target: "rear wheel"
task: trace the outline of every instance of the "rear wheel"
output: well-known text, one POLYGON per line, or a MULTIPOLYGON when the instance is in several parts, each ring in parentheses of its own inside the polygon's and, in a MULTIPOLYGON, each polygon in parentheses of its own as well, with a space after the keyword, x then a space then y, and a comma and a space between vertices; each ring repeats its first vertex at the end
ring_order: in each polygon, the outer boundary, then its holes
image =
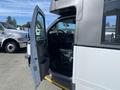
POLYGON ((14 53, 16 50, 17 52, 18 46, 16 42, 7 42, 4 47, 5 52, 10 53, 14 53))

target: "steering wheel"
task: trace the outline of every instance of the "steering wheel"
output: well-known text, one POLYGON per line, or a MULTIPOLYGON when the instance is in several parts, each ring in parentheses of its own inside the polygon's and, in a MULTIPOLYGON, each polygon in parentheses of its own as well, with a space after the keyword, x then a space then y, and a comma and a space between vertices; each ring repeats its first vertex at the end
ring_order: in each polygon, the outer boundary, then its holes
POLYGON ((59 33, 66 33, 64 31, 59 29, 58 32, 59 33))

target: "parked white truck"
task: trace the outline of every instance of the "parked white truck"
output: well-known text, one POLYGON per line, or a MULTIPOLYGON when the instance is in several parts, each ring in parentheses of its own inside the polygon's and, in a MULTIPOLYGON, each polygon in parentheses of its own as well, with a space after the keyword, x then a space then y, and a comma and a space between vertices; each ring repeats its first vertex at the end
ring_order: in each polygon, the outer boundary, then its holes
POLYGON ((2 49, 6 50, 4 51, 8 53, 13 53, 14 52, 20 48, 28 47, 27 46, 28 36, 28 32, 26 31, 17 30, 17 29, 9 24, 4 22, 0 22, 0 45, 1 49, 2 49))
POLYGON ((47 30, 45 28, 45 18, 44 14, 38 6, 35 9, 33 16, 32 23, 32 27, 30 33, 30 47, 31 52, 30 59, 30 67, 32 71, 33 76, 36 87, 40 84, 43 79, 45 79, 60 87, 65 90, 120 90, 120 58, 119 60, 120 54, 120 0, 52 0, 51 8, 51 12, 61 16, 56 20, 49 26, 47 30))

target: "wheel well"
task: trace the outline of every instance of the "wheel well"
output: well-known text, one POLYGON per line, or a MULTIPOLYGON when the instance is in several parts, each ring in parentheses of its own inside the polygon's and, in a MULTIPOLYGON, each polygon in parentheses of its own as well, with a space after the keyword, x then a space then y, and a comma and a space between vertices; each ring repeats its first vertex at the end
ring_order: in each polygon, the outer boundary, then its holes
POLYGON ((12 39, 7 39, 3 42, 2 46, 4 49, 5 44, 9 42, 15 42, 18 46, 19 48, 19 44, 16 40, 12 39))

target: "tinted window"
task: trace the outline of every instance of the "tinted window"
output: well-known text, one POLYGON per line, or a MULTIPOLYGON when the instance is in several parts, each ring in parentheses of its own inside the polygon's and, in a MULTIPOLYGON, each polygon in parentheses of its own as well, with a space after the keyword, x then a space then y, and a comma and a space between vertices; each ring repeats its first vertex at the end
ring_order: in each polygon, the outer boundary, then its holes
POLYGON ((113 0, 107 0, 107 2, 105 2, 104 14, 104 18, 103 22, 104 20, 103 25, 103 34, 102 38, 104 43, 109 44, 120 44, 120 3, 119 5, 120 1, 118 0, 113 1, 115 2, 109 2, 113 0))

